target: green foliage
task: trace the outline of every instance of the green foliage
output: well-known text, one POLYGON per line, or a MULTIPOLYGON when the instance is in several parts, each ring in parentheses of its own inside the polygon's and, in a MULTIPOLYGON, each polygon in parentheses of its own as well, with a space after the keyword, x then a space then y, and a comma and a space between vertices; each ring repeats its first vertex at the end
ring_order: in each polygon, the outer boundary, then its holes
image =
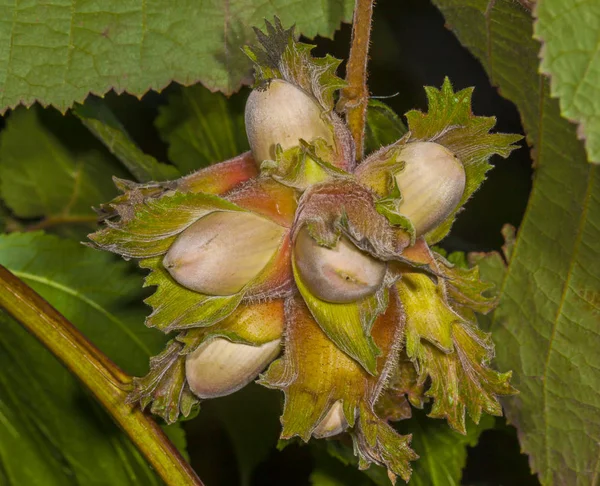
MULTIPOLYGON (((541 71, 551 75, 550 85, 537 74, 539 44, 532 39, 532 17, 512 0, 434 0, 459 39, 481 60, 494 84, 519 107, 536 166, 535 185, 517 241, 508 230, 504 253, 510 268, 498 253, 470 255, 470 261, 479 261, 483 280, 497 282, 495 290, 481 285, 477 271, 445 268, 442 312, 403 297, 403 308, 447 319, 420 319, 424 326, 418 334, 410 320, 383 314, 388 299, 379 294, 356 305, 333 304, 316 299, 298 278, 303 324, 286 330, 286 355, 272 364, 261 383, 285 391, 283 436, 308 438, 334 403, 341 401, 350 429, 342 440, 323 444, 341 463, 312 448, 316 466, 310 477, 315 486, 390 484, 385 468, 373 464, 364 474, 353 468, 375 462, 407 479, 414 458, 411 485, 459 485, 468 451, 495 419, 483 415, 478 425, 464 419, 466 409, 476 422, 483 411, 500 414, 496 395, 511 392, 508 376, 486 367, 494 352, 488 337, 460 320, 473 320, 473 310, 486 312, 502 291, 500 309, 478 321, 495 339, 498 368, 515 370, 515 384, 522 394, 502 401, 543 484, 585 485, 597 482, 600 435, 599 316, 600 302, 600 173, 586 161, 600 162, 600 72, 597 61, 598 8, 590 2, 538 0, 535 36, 544 42, 541 71), (408 337, 407 353, 418 359, 420 382, 394 398, 427 407, 393 427, 372 412, 392 387, 387 372, 398 351, 390 347, 400 326, 408 337), (587 156, 575 128, 560 115, 578 122, 588 151, 587 156)), ((215 89, 230 94, 249 81, 250 63, 239 47, 255 37, 251 29, 276 14, 283 21, 258 33, 259 45, 245 52, 255 62, 258 82, 283 77, 313 94, 328 112, 334 108, 334 91, 345 83, 333 73, 340 63, 332 58, 310 59, 311 46, 294 42, 294 31, 280 26, 296 24, 298 33, 331 35, 341 20, 350 20, 353 1, 312 2, 195 2, 111 2, 4 6, 0 38, 0 109, 38 100, 64 111, 90 94, 128 91, 139 96, 175 81, 192 87, 173 86, 153 123, 168 148, 169 164, 142 151, 103 99, 90 98, 72 112, 108 150, 78 148, 41 121, 41 108, 11 112, 0 134, 0 229, 10 231, 43 228, 74 238, 95 227, 98 218, 91 208, 116 196, 111 176, 132 176, 140 182, 167 181, 248 150, 243 125, 243 96, 228 100, 215 89)), ((226 169, 161 184, 116 183, 126 193, 100 208, 109 225, 92 236, 98 246, 142 260, 141 266, 151 270, 145 285, 159 287, 147 301, 154 309, 146 324, 164 331, 183 330, 152 363, 153 371, 137 382, 137 400, 170 423, 189 414, 198 400, 185 384, 185 353, 197 345, 206 328, 187 329, 217 322, 212 334, 240 338, 230 327, 229 316, 258 296, 207 297, 177 285, 161 265, 161 255, 188 224, 213 210, 245 211, 244 197, 266 211, 287 212, 280 202, 254 199, 263 187, 231 203, 216 195, 255 175, 253 161, 241 160, 226 169)), ((71 484, 161 484, 137 450, 66 370, 13 320, 0 309, 0 483, 40 486, 71 484)), ((141 376, 167 340, 163 333, 145 327, 141 277, 129 264, 65 239, 39 233, 0 234, 0 262, 39 292, 126 372, 141 376)), ((508 156, 519 137, 488 133, 496 120, 471 114, 471 88, 455 92, 447 79, 441 89, 428 88, 429 113, 407 113, 410 140, 434 140, 452 149, 465 164, 468 178, 463 205, 485 178, 490 155, 508 156)), ((266 459, 275 444, 277 404, 272 392, 253 387, 206 405, 206 419, 221 421, 236 455, 242 485, 249 485, 256 466, 266 459)), ((368 154, 397 141, 408 129, 384 102, 369 101, 365 144, 368 154)), ((410 229, 411 223, 402 216, 399 191, 380 198, 377 209, 400 228, 410 229)), ((447 235, 455 214, 427 238, 435 243, 447 235)), ((187 443, 181 427, 165 428, 179 449, 187 443)), ((465 268, 464 254, 451 254, 448 261, 465 268)), ((303 153, 318 159, 315 146, 302 146, 303 153)), ((428 277, 417 275, 415 280, 434 285, 428 277)))
POLYGON ((509 420, 518 427, 522 448, 530 455, 531 465, 544 484, 590 484, 596 480, 600 437, 600 377, 596 371, 600 366, 598 320, 600 285, 600 261, 598 257, 600 237, 600 174, 598 167, 587 163, 585 151, 573 125, 561 117, 557 101, 550 98, 549 86, 537 73, 538 43, 531 39, 532 29, 530 16, 516 4, 507 0, 499 1, 489 10, 487 1, 473 1, 467 9, 458 1, 436 0, 459 39, 481 60, 493 82, 501 88, 503 95, 515 102, 520 111, 529 142, 532 146, 536 176, 528 208, 510 259, 510 266, 503 284, 500 305, 494 316, 492 330, 497 346, 497 363, 515 371, 515 385, 521 392, 518 397, 506 400, 506 412, 509 420), (503 59, 519 59, 518 63, 504 63, 503 59))
MULTIPOLYGON (((0 336, 0 410, 4 419, 0 421, 0 479, 3 484, 57 485, 72 484, 161 484, 139 453, 75 379, 49 352, 6 314, 0 313, 2 332, 0 336)), ((139 305, 140 291, 140 276, 131 273, 130 266, 107 255, 59 238, 39 233, 0 235, 0 262, 37 291, 71 321, 106 354, 129 373, 141 373, 146 369, 148 356, 157 352, 164 343, 164 336, 142 326, 145 309, 139 305)))
POLYGON ((179 174, 176 168, 159 162, 151 156, 143 153, 131 139, 122 125, 107 105, 97 98, 88 98, 84 104, 76 106, 74 113, 80 118, 83 123, 122 163, 139 182, 158 181, 176 178, 179 174))
POLYGON ((92 150, 80 153, 69 150, 61 141, 42 124, 35 109, 18 109, 10 115, 0 136, 0 193, 5 203, 18 218, 42 218, 58 223, 80 222, 92 228, 96 220, 92 206, 97 205, 116 194, 111 175, 123 176, 124 172, 102 153, 92 150))
POLYGON ((102 95, 111 89, 142 95, 150 89, 160 90, 173 81, 188 85, 199 81, 211 90, 220 90, 230 95, 247 79, 249 63, 240 48, 254 38, 252 26, 262 25, 265 17, 279 16, 286 25, 296 23, 298 31, 310 37, 317 35, 331 36, 341 21, 351 21, 353 2, 349 0, 295 2, 290 0, 277 0, 273 2, 251 1, 235 3, 216 1, 198 3, 192 0, 161 1, 149 3, 127 0, 123 2, 77 1, 70 5, 54 1, 33 5, 14 4, 3 6, 1 17, 9 20, 0 24, 0 51, 5 53, 0 62, 0 76, 3 88, 0 97, 0 111, 22 102, 28 105, 36 101, 55 106, 63 111, 76 102, 81 102, 91 92, 102 95))
POLYGON ((389 107, 382 102, 375 99, 371 99, 368 104, 365 137, 365 152, 367 155, 377 150, 382 147, 392 144, 402 138, 407 133, 407 127, 397 114, 389 107))
POLYGON ((249 486, 256 467, 267 458, 276 445, 280 430, 280 424, 278 418, 280 411, 280 401, 277 393, 254 384, 251 384, 234 394, 204 403, 202 409, 202 422, 216 420, 220 421, 232 443, 238 464, 240 479, 239 486, 249 486))
POLYGON ((475 446, 482 432, 493 427, 496 419, 486 414, 477 425, 469 421, 466 431, 466 435, 459 434, 452 430, 442 421, 428 419, 423 412, 416 412, 410 420, 399 423, 399 428, 402 433, 409 433, 413 434, 412 446, 417 454, 426 460, 415 461, 414 467, 409 486, 457 486, 461 485, 462 470, 466 464, 467 454, 467 448, 475 446))
POLYGON ((168 104, 160 108, 160 115, 155 119, 155 124, 162 138, 169 146, 169 159, 183 174, 233 157, 247 150, 249 146, 244 127, 244 97, 237 96, 228 100, 225 96, 213 93, 198 84, 187 88, 183 88, 168 96, 168 104))
POLYGON ((542 42, 540 71, 550 76, 550 95, 560 99, 561 115, 579 124, 578 136, 584 139, 589 162, 600 163, 600 60, 599 53, 600 9, 596 1, 559 0, 539 0, 535 13, 537 20, 534 25, 534 36, 542 42))

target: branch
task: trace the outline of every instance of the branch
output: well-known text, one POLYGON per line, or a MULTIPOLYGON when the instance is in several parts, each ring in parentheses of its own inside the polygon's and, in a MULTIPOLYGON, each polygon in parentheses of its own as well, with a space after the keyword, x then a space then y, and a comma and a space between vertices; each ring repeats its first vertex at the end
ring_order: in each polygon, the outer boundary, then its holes
POLYGON ((363 156, 366 113, 369 96, 367 84, 367 68, 371 26, 374 0, 356 0, 353 22, 352 37, 352 43, 346 73, 346 79, 348 86, 342 90, 338 108, 346 113, 346 118, 356 146, 356 157, 359 162, 363 156))
POLYGON ((126 403, 126 397, 131 385, 131 377, 125 373, 79 332, 71 323, 32 289, 0 264, 0 305, 60 360, 72 374, 78 377, 121 427, 166 484, 171 486, 188 485, 204 486, 189 464, 182 457, 153 419, 134 405, 126 403))

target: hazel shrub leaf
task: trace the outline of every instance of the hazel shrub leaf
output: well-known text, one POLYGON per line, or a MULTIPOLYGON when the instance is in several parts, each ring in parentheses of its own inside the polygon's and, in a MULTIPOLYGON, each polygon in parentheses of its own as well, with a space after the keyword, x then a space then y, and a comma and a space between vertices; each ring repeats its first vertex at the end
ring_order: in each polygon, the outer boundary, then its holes
POLYGON ((428 100, 428 113, 412 110, 407 113, 408 129, 411 134, 409 141, 433 141, 449 149, 463 164, 466 175, 466 186, 460 202, 457 207, 447 219, 427 234, 427 242, 434 244, 444 238, 449 232, 457 213, 484 181, 486 172, 492 167, 488 162, 489 158, 496 154, 505 158, 516 148, 514 144, 522 138, 520 135, 508 134, 489 134, 496 121, 495 117, 473 116, 471 109, 472 87, 455 92, 447 77, 440 89, 425 87, 428 100))
POLYGON ((388 106, 384 103, 376 99, 371 99, 368 104, 365 131, 365 153, 369 154, 383 147, 393 144, 404 136, 407 131, 407 127, 398 115, 388 106))
POLYGON ((139 182, 158 181, 176 178, 180 173, 175 167, 158 161, 153 157, 144 153, 130 137, 123 126, 107 105, 101 100, 91 97, 82 105, 77 105, 73 111, 87 128, 106 146, 139 182))
POLYGON ((135 447, 60 363, 16 322, 0 311, 2 331, 0 338, 0 392, 2 396, 0 407, 3 419, 0 423, 0 468, 4 484, 22 484, 46 486, 57 486, 76 482, 92 485, 116 484, 131 485, 139 484, 158 485, 163 484, 146 463, 135 447))
MULTIPOLYGON (((0 421, 0 468, 12 484, 68 484, 74 480, 82 484, 101 485, 108 481, 115 484, 162 484, 135 448, 69 372, 40 344, 7 315, 0 314, 3 330, 0 336, 0 386, 2 401, 0 408, 8 421, 0 421)), ((107 254, 95 251, 77 243, 38 233, 0 235, 0 262, 38 292, 72 322, 105 353, 128 373, 142 373, 146 370, 148 357, 161 349, 165 340, 162 334, 145 328, 142 324, 146 309, 140 305, 140 279, 125 262, 117 261, 107 254)))
POLYGON ((530 455, 530 466, 544 484, 589 484, 596 480, 600 453, 600 356, 597 351, 600 346, 598 326, 600 285, 600 260, 596 257, 600 251, 600 173, 597 165, 588 163, 583 143, 577 139, 576 127, 561 117, 558 101, 551 98, 547 81, 538 74, 539 43, 532 39, 532 18, 519 5, 507 0, 497 1, 490 7, 486 0, 472 1, 466 9, 464 3, 452 0, 436 0, 449 25, 460 39, 482 63, 494 84, 519 108, 536 169, 533 187, 526 213, 510 256, 510 264, 502 286, 499 306, 490 327, 496 344, 498 366, 514 370, 514 384, 520 391, 519 396, 504 401, 507 419, 517 427, 522 450, 530 455))
POLYGON ((542 44, 540 54, 541 58, 540 71, 550 76, 550 96, 559 98, 562 116, 580 125, 577 134, 584 142, 588 159, 592 163, 600 163, 600 59, 598 55, 599 43, 598 32, 600 28, 600 9, 597 3, 590 1, 578 2, 574 0, 545 0, 539 1, 534 13, 538 20, 534 24, 534 35, 542 44))
POLYGON ((72 4, 65 5, 57 1, 30 5, 13 4, 2 7, 0 18, 9 19, 0 25, 0 51, 8 53, 0 62, 0 111, 21 103, 28 105, 36 101, 54 106, 64 111, 75 102, 82 102, 89 92, 102 95, 112 89, 141 96, 150 89, 160 90, 173 81, 188 85, 200 82, 212 91, 219 90, 231 95, 248 79, 250 63, 240 48, 255 37, 251 26, 262 24, 263 19, 278 15, 286 26, 296 22, 298 31, 307 36, 332 36, 342 21, 351 21, 354 2, 348 0, 296 2, 291 0, 278 0, 268 3, 252 0, 234 3, 216 1, 201 3, 190 0, 161 1, 148 3, 132 0, 110 4, 103 2, 88 3, 77 0, 72 4))
POLYGON ((466 429, 466 435, 458 434, 447 426, 444 422, 427 418, 423 412, 416 412, 411 419, 397 425, 401 433, 410 433, 413 437, 412 445, 416 453, 423 458, 432 458, 432 460, 421 460, 415 462, 412 476, 409 485, 414 486, 433 486, 437 485, 452 486, 461 486, 462 471, 466 464, 468 448, 476 445, 481 434, 486 430, 493 428, 495 420, 492 416, 483 416, 478 426, 469 420, 466 429))
POLYGON ((6 126, 0 135, 0 193, 5 203, 18 218, 43 218, 79 222, 88 226, 95 225, 96 219, 92 206, 97 205, 117 194, 111 178, 112 173, 121 177, 126 174, 119 166, 99 152, 91 150, 87 152, 77 153, 71 151, 41 123, 36 108, 15 110, 6 121, 6 126))
POLYGON ((183 87, 168 96, 168 104, 159 107, 159 115, 154 122, 161 137, 169 146, 168 153, 170 161, 179 169, 182 174, 186 174, 194 170, 229 159, 249 149, 249 146, 244 127, 244 97, 239 95, 229 98, 222 95, 213 93, 200 85, 183 87))

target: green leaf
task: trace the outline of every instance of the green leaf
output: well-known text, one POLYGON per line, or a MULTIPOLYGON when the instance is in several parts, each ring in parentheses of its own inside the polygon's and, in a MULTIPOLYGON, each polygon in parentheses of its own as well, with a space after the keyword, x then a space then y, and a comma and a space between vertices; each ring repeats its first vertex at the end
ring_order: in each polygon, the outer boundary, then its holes
POLYGON ((281 412, 280 400, 276 393, 252 383, 235 393, 218 399, 208 401, 203 404, 202 414, 207 416, 201 419, 220 420, 231 441, 238 464, 240 475, 240 486, 249 486, 252 482, 253 473, 258 465, 267 459, 275 447, 281 427, 278 417, 281 412))
POLYGON ((598 166, 588 164, 584 148, 578 140, 575 127, 560 116, 558 101, 551 99, 547 82, 537 73, 537 56, 540 46, 532 38, 532 19, 516 3, 507 0, 497 1, 490 9, 487 0, 472 1, 468 9, 458 0, 436 0, 459 39, 479 58, 501 92, 518 106, 528 138, 534 149, 535 180, 528 207, 513 250, 498 309, 494 315, 492 331, 496 344, 498 366, 514 369, 514 382, 521 395, 505 401, 507 418, 518 427, 522 449, 530 455, 532 468, 539 476, 543 484, 590 484, 597 480, 600 451, 600 365, 598 319, 600 303, 600 232, 600 172, 598 166))
POLYGON ((114 196, 117 192, 110 177, 114 174, 121 176, 125 174, 118 166, 98 152, 72 153, 49 131, 43 126, 38 118, 36 109, 18 109, 10 115, 0 136, 0 192, 6 204, 16 216, 23 218, 44 218, 51 224, 70 223, 96 224, 96 216, 92 207, 114 196))
POLYGON ((5 314, 0 312, 0 365, 2 369, 0 376, 0 414, 3 418, 0 422, 0 480, 5 484, 40 486, 60 486, 68 484, 104 485, 108 484, 131 485, 143 484, 154 485, 162 484, 133 445, 105 413, 89 396, 63 366, 28 333, 5 314))
POLYGON ((405 135, 407 131, 407 127, 396 113, 392 109, 382 102, 376 99, 372 99, 368 102, 365 137, 365 153, 369 154, 385 146, 390 145, 397 141, 405 135))
MULTIPOLYGON (((0 314, 2 329, 0 336, 0 411, 5 420, 0 420, 0 470, 7 478, 7 484, 48 485, 81 484, 99 485, 108 484, 161 484, 134 447, 61 364, 18 324, 4 314, 0 314)), ((37 291, 72 322, 105 353, 127 372, 139 373, 146 369, 148 357, 162 347, 165 338, 160 334, 143 327, 144 308, 139 304, 140 277, 132 273, 128 264, 116 261, 110 255, 94 251, 77 243, 38 233, 0 235, 0 262, 37 291)))
POLYGON ((168 152, 170 161, 178 167, 182 174, 186 174, 194 170, 229 159, 249 149, 244 122, 244 97, 238 96, 227 99, 224 95, 212 93, 207 89, 199 85, 183 88, 168 96, 168 104, 160 107, 158 116, 155 123, 161 137, 169 146, 168 152))
POLYGON ((176 178, 180 173, 175 167, 158 162, 154 157, 144 154, 141 150, 129 136, 120 122, 103 101, 96 98, 90 98, 82 105, 77 105, 74 112, 88 129, 115 155, 136 179, 141 182, 158 181, 176 178))
POLYGON ((35 101, 53 105, 64 111, 75 102, 81 102, 91 92, 101 95, 112 89, 141 96, 150 89, 160 90, 173 81, 189 85, 199 81, 211 90, 220 90, 230 94, 238 89, 247 76, 250 64, 240 48, 255 38, 251 26, 262 25, 263 19, 278 15, 287 26, 296 23, 298 31, 309 37, 318 35, 331 36, 343 21, 351 21, 354 2, 350 0, 336 0, 332 2, 279 0, 268 3, 256 0, 241 2, 199 2, 192 0, 157 1, 148 3, 132 0, 108 3, 99 1, 85 2, 79 0, 66 4, 54 1, 37 4, 8 4, 2 8, 1 18, 6 19, 0 26, 0 51, 4 53, 0 62, 0 77, 1 81, 0 110, 22 103, 28 105, 35 101))
POLYGON ((537 20, 534 25, 534 36, 542 42, 540 71, 550 76, 550 95, 560 99, 561 115, 579 124, 578 134, 584 141, 589 162, 600 163, 600 59, 599 52, 600 10, 597 3, 592 1, 562 0, 539 0, 535 12, 537 20))
POLYGON ((480 434, 487 429, 493 428, 495 421, 493 417, 485 415, 477 426, 469 420, 465 435, 459 434, 448 427, 445 422, 428 418, 422 411, 415 411, 414 416, 409 420, 401 422, 398 427, 402 434, 413 434, 412 446, 421 459, 415 462, 409 486, 461 486, 462 471, 466 464, 467 458, 467 447, 472 447, 477 444, 480 434))

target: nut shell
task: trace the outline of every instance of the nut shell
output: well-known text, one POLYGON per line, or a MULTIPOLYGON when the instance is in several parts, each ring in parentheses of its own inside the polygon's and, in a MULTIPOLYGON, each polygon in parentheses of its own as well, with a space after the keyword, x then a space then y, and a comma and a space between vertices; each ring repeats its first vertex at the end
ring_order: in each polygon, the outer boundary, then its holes
POLYGON ((299 145, 300 139, 310 142, 321 137, 333 146, 333 127, 324 121, 322 108, 312 96, 288 82, 283 80, 276 79, 271 81, 266 87, 253 90, 247 101, 245 111, 245 121, 247 134, 253 155, 258 164, 265 160, 275 160, 275 151, 278 143, 284 150, 299 145))
POLYGON ((400 208, 401 213, 409 218, 415 227, 417 236, 425 234, 433 229, 445 220, 459 204, 465 189, 466 181, 465 169, 459 159, 455 157, 453 153, 441 145, 433 142, 413 142, 406 145, 399 155, 399 159, 405 162, 405 168, 395 176, 403 198, 400 208))
POLYGON ((179 235, 163 259, 163 265, 177 282, 190 289, 209 295, 231 295, 238 292, 261 272, 271 259, 281 243, 285 230, 284 228, 264 218, 248 212, 226 211, 217 211, 204 216, 179 235))
POLYGON ((306 228, 302 228, 298 232, 295 239, 294 256, 296 267, 302 281, 317 298, 334 303, 347 303, 356 301, 373 294, 381 287, 386 271, 386 264, 374 258, 357 248, 350 240, 342 236, 335 247, 331 249, 320 245, 312 238, 306 228))

